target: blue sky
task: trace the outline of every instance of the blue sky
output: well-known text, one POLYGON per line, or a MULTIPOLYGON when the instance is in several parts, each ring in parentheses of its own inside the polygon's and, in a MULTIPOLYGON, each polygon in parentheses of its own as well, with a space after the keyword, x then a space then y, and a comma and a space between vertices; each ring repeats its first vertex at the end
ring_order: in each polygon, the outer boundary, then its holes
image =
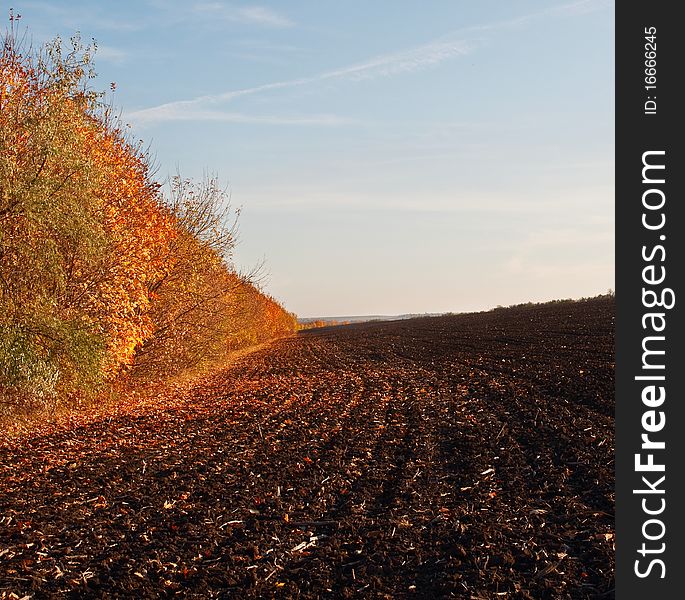
POLYGON ((201 178, 204 172, 215 173, 230 189, 234 205, 242 207, 237 264, 246 269, 266 258, 268 291, 301 316, 371 314, 477 310, 519 302, 594 295, 614 286, 614 5, 608 0, 369 2, 356 1, 226 2, 218 0, 56 1, 15 1, 11 3, 37 44, 58 34, 67 38, 75 32, 98 41, 96 88, 118 87, 111 96, 136 136, 151 144, 157 160, 160 180, 178 170, 183 176, 201 178))

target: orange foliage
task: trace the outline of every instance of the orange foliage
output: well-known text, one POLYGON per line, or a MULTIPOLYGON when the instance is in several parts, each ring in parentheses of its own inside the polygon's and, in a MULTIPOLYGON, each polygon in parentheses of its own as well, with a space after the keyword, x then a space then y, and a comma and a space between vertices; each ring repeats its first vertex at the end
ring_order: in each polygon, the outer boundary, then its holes
POLYGON ((235 228, 225 222, 232 213, 214 179, 200 186, 175 178, 170 201, 164 199, 159 185, 151 176, 148 157, 139 144, 130 142, 110 110, 88 86, 90 55, 75 38, 67 54, 58 40, 39 53, 23 53, 11 28, 0 51, 0 392, 48 399, 113 378, 134 364, 156 365, 166 372, 221 358, 229 351, 294 331, 294 317, 236 273, 230 262, 235 228))
POLYGON ((104 185, 97 190, 103 206, 103 225, 109 239, 110 253, 107 269, 95 292, 89 296, 86 309, 90 315, 99 315, 99 321, 108 333, 107 353, 109 358, 108 370, 114 371, 121 365, 131 364, 136 350, 154 331, 154 324, 149 313, 151 298, 148 291, 152 283, 162 277, 168 268, 164 261, 168 244, 177 235, 170 216, 160 209, 159 186, 150 181, 148 165, 142 156, 123 139, 118 129, 111 129, 92 137, 92 147, 89 151, 93 160, 104 166, 104 185))
POLYGON ((322 319, 318 319, 316 320, 303 323, 298 323, 297 328, 299 330, 304 330, 325 327, 345 325, 349 325, 350 321, 324 320, 322 319))

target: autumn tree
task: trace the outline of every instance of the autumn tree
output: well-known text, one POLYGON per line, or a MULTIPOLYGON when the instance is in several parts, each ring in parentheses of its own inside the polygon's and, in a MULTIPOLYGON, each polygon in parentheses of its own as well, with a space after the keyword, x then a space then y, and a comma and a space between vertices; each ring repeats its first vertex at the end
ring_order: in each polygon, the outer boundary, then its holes
POLYGON ((232 209, 228 195, 219 185, 216 177, 208 177, 199 184, 177 176, 171 180, 165 204, 175 235, 167 246, 164 261, 167 270, 149 284, 148 293, 154 301, 150 314, 154 325, 152 333, 139 350, 136 361, 137 371, 143 373, 152 371, 169 373, 217 359, 224 354, 227 331, 225 325, 229 317, 228 296, 241 284, 233 275, 230 263, 236 240, 238 211, 232 209))
POLYGON ((150 158, 141 145, 131 139, 101 95, 90 88, 93 47, 84 47, 76 36, 66 45, 58 39, 36 52, 18 40, 14 16, 3 39, 0 57, 0 397, 12 405, 48 404, 58 397, 84 393, 127 373, 132 367, 143 373, 176 371, 222 359, 232 349, 295 331, 292 316, 235 270, 232 261, 238 214, 214 176, 199 183, 173 177, 167 197, 152 176, 150 158))
POLYGON ((0 388, 17 400, 32 398, 47 401, 61 390, 87 389, 116 374, 121 366, 131 362, 136 348, 151 331, 151 322, 147 316, 149 280, 160 278, 164 245, 173 233, 168 217, 159 208, 156 186, 149 181, 147 157, 128 142, 99 95, 88 89, 92 48, 84 48, 76 37, 66 52, 59 38, 37 53, 19 44, 14 26, 5 36, 0 61, 0 343, 0 388))
POLYGON ((176 235, 168 246, 167 271, 150 289, 150 295, 155 299, 150 313, 155 325, 153 333, 139 350, 136 359, 136 370, 141 374, 175 372, 185 368, 216 362, 234 350, 293 332, 296 320, 274 300, 268 297, 255 286, 256 273, 238 274, 232 260, 237 237, 238 210, 232 208, 229 194, 220 186, 217 177, 206 177, 200 184, 177 176, 171 179, 166 204, 176 229, 176 235))

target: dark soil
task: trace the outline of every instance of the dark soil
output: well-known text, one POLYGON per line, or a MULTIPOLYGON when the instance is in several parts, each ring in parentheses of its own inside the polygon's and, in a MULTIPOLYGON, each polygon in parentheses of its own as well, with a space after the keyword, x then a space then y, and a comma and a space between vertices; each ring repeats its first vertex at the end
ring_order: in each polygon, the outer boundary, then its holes
POLYGON ((69 428, 0 448, 0 598, 147 598, 151 597, 228 598, 466 598, 543 599, 613 598, 614 530, 614 426, 613 300, 601 299, 514 308, 479 314, 363 324, 313 330, 278 342, 201 381, 190 391, 163 398, 161 407, 69 428))

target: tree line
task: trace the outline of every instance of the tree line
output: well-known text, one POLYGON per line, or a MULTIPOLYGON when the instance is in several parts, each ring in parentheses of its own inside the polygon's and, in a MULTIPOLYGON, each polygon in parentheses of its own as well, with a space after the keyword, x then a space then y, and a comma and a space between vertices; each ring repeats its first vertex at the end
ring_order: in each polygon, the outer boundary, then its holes
POLYGON ((58 39, 34 51, 17 34, 16 18, 11 14, 0 57, 0 412, 55 403, 57 399, 88 395, 125 376, 156 377, 219 360, 232 351, 295 331, 296 319, 247 276, 239 274, 232 261, 239 212, 231 207, 229 196, 211 176, 197 183, 176 175, 165 188, 154 179, 150 153, 134 139, 99 92, 92 90, 94 46, 84 46, 76 36, 67 45, 58 39))

